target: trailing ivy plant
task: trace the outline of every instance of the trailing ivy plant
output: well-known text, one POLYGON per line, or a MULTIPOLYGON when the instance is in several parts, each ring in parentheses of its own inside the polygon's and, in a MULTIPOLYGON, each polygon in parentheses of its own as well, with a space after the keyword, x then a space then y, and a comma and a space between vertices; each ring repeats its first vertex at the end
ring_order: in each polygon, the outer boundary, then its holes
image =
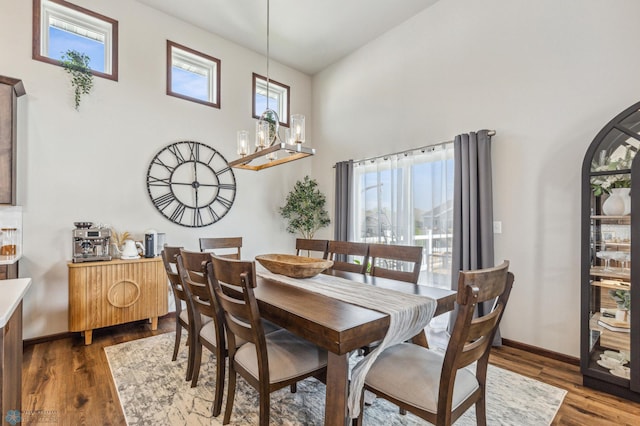
POLYGON ((61 63, 66 72, 71 75, 71 83, 74 89, 75 99, 75 109, 78 111, 82 95, 89 94, 93 86, 93 75, 89 66, 90 58, 88 55, 74 50, 67 50, 62 56, 61 63))
POLYGON ((311 239, 317 230, 328 225, 330 221, 327 210, 325 209, 326 197, 317 188, 318 184, 315 180, 305 176, 304 180, 296 182, 293 189, 287 196, 285 205, 279 209, 282 217, 288 220, 288 224, 287 231, 294 234, 300 233, 303 238, 311 239))

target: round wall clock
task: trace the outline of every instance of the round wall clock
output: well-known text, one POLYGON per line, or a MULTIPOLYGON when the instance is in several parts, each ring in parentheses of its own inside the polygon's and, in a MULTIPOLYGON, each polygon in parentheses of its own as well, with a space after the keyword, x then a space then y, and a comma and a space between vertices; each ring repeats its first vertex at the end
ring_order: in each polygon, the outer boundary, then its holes
POLYGON ((147 174, 147 188, 151 200, 160 213, 174 223, 188 227, 203 227, 217 222, 230 210, 235 198, 236 185, 234 173, 223 156, 219 152, 207 145, 191 141, 181 141, 169 145, 158 152, 150 163, 147 174))

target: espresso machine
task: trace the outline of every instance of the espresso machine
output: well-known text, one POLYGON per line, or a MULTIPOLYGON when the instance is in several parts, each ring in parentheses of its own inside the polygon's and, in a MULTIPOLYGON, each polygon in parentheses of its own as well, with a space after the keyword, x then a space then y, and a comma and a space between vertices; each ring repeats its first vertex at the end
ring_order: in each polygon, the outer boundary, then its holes
POLYGON ((111 234, 111 230, 107 228, 93 227, 93 222, 75 222, 76 229, 72 231, 73 255, 72 262, 76 263, 81 262, 85 262, 111 260, 112 258, 109 253, 111 234))

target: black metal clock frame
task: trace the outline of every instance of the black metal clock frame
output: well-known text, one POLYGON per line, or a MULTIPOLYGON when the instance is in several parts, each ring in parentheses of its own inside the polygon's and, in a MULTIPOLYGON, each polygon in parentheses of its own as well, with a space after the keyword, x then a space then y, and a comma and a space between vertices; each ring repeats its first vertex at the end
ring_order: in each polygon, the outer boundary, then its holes
POLYGON ((227 161, 217 150, 203 143, 191 141, 181 141, 170 144, 159 151, 150 162, 147 172, 147 190, 152 203, 161 214, 171 221, 182 226, 195 228, 207 226, 217 222, 225 216, 231 208, 235 199, 236 187, 235 176, 227 161))

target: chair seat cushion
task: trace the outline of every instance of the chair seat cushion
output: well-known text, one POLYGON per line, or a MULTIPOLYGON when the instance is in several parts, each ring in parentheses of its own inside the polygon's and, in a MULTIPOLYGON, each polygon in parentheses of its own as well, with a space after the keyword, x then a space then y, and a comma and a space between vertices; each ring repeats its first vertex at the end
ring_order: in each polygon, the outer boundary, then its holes
MULTIPOLYGON (((368 372, 365 382, 373 391, 378 390, 392 397, 432 413, 436 413, 437 409, 440 379, 444 357, 441 353, 408 343, 402 343, 386 349, 378 358, 368 372)), ((479 387, 477 380, 472 372, 464 368, 457 371, 454 388, 452 403, 452 409, 456 408, 479 387)))
MULTIPOLYGON (((201 328, 200 333, 200 337, 204 339, 212 345, 217 348, 215 331, 214 324, 210 317, 210 321, 201 328)), ((248 342, 240 337, 236 337, 236 348, 248 342)), ((225 345, 228 345, 228 339, 225 339, 225 345)), ((226 336, 226 329, 225 334, 226 336)), ((228 349, 228 347, 225 348, 228 349)))
MULTIPOLYGON (((187 324, 189 324, 188 312, 186 310, 182 310, 179 315, 180 319, 181 319, 187 324)), ((212 321, 212 318, 205 316, 201 314, 201 324, 205 324, 212 321)))
MULTIPOLYGON (((326 351, 301 338, 296 336, 285 330, 281 329, 265 336, 267 347, 270 383, 276 383, 309 373, 327 366, 327 355, 326 351)), ((256 378, 259 378, 256 348, 253 343, 248 343, 236 350, 235 361, 256 378)))

